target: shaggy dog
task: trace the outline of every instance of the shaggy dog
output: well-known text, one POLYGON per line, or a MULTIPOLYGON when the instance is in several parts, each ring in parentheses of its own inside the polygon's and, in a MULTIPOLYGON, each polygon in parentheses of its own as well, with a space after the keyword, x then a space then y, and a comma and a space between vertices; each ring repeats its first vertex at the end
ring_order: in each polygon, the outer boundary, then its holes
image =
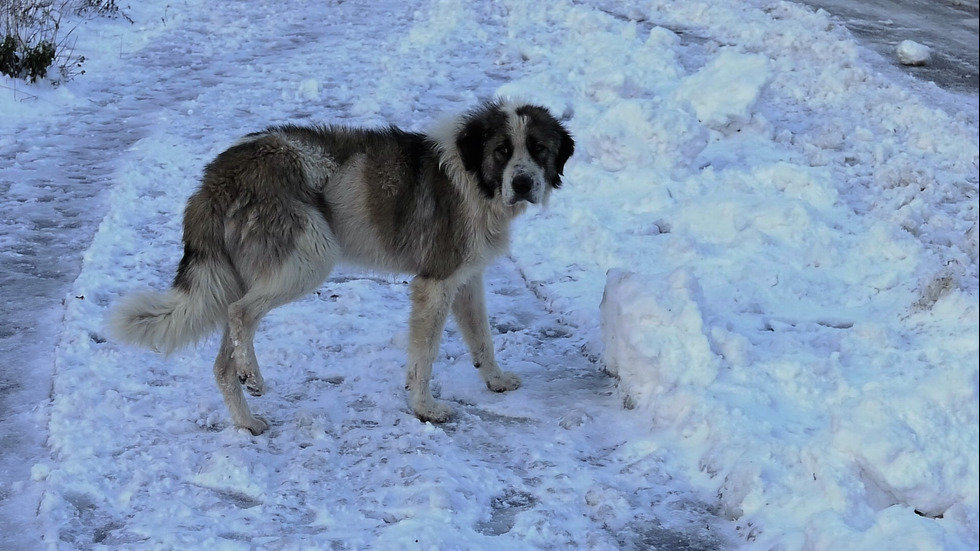
POLYGON ((574 141, 562 124, 542 106, 493 100, 424 134, 394 128, 366 129, 329 126, 277 126, 246 136, 206 166, 201 186, 188 200, 183 222, 184 252, 171 288, 164 292, 145 292, 127 296, 112 311, 110 323, 114 334, 122 341, 168 352, 206 336, 221 325, 225 331, 214 366, 216 380, 235 425, 259 434, 268 428, 267 421, 251 413, 241 387, 258 397, 265 387, 252 345, 259 320, 272 309, 318 289, 337 262, 348 262, 374 270, 413 274, 407 374, 410 407, 419 419, 440 423, 451 417, 451 409, 433 398, 430 389, 431 370, 448 314, 453 313, 482 379, 491 391, 502 392, 519 388, 520 377, 501 370, 495 359, 484 298, 483 273, 486 266, 508 249, 510 223, 531 203, 546 204, 551 190, 560 186, 564 164, 574 152, 574 141))

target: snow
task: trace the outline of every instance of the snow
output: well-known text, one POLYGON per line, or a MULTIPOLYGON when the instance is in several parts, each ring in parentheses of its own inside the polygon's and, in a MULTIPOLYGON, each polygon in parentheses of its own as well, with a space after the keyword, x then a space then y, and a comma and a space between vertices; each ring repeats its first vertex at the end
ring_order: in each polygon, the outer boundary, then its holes
POLYGON ((903 40, 897 45, 896 52, 900 62, 904 65, 924 65, 930 60, 930 49, 926 46, 912 40, 903 40))
MULTIPOLYGON (((85 20, 75 30, 87 73, 58 88, 2 81, 0 155, 8 201, 46 214, 52 193, 30 183, 89 180, 101 191, 76 207, 79 224, 58 226, 59 240, 82 241, 80 270, 58 305, 18 314, 48 320, 55 337, 53 366, 23 371, 28 383, 49 390, 31 416, 47 444, 6 450, 29 469, 28 479, 4 476, 0 495, 27 495, 29 503, 6 520, 5 548, 98 549, 745 549, 749 550, 976 549, 980 542, 978 275, 978 126, 972 97, 923 95, 905 79, 871 68, 861 47, 826 14, 793 3, 756 0, 493 2, 380 2, 374 7, 302 1, 283 6, 221 1, 174 6, 150 0, 126 11, 132 20, 85 20), (405 405, 403 368, 408 306, 406 278, 338 269, 316 294, 272 312, 261 326, 255 345, 269 389, 250 405, 273 426, 258 438, 232 427, 210 372, 217 338, 167 357, 115 344, 104 333, 107 308, 127 291, 168 286, 180 254, 180 214, 205 163, 243 134, 273 123, 328 121, 420 129, 495 94, 535 100, 565 117, 579 145, 547 210, 534 210, 516 225, 510 254, 488 270, 488 303, 499 363, 525 379, 521 390, 499 395, 487 391, 473 371, 461 338, 450 324, 434 369, 434 388, 458 415, 441 427, 417 422, 405 405), (43 159, 68 153, 62 168, 43 159)), ((5 241, 29 240, 41 225, 11 223, 5 241)))

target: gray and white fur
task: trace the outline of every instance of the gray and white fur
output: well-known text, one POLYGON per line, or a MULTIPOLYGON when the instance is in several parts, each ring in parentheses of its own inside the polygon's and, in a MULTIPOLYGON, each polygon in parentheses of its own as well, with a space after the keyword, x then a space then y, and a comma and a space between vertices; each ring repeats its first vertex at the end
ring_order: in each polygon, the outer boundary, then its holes
POLYGON ((543 107, 507 101, 491 101, 424 134, 394 128, 366 129, 330 126, 277 126, 247 136, 216 157, 205 169, 201 186, 188 200, 183 223, 184 252, 171 288, 164 292, 144 292, 127 296, 111 311, 110 328, 119 340, 168 353, 223 328, 223 336, 214 367, 216 380, 235 425, 258 435, 269 427, 266 420, 251 413, 241 386, 257 397, 265 391, 253 346, 253 337, 260 319, 271 310, 318 289, 337 262, 347 262, 374 270, 412 274, 407 384, 411 409, 421 419, 439 423, 451 417, 451 409, 433 398, 430 389, 431 371, 448 315, 453 314, 480 375, 490 390, 501 392, 518 388, 522 380, 515 374, 502 371, 495 360, 484 297, 483 274, 485 267, 508 249, 510 223, 532 203, 545 204, 552 189, 559 188, 564 165, 574 151, 574 141, 562 124, 543 107))

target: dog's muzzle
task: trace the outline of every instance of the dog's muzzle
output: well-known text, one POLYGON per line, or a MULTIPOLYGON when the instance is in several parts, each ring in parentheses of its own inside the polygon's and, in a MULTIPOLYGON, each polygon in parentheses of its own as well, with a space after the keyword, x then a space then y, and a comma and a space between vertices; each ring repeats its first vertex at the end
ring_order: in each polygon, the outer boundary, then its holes
POLYGON ((532 178, 525 174, 518 174, 513 179, 511 184, 513 193, 512 199, 512 203, 515 204, 520 201, 527 201, 533 203, 535 202, 533 195, 532 197, 533 185, 534 183, 532 178))

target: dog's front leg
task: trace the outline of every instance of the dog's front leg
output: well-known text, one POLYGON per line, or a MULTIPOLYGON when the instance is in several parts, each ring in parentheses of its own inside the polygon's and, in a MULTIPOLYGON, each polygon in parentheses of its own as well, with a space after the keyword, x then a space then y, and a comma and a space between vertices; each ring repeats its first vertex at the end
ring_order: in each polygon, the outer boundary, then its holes
POLYGON ((411 284, 411 296, 412 304, 410 320, 409 358, 407 378, 407 386, 411 408, 420 420, 439 423, 448 420, 452 414, 451 408, 436 401, 431 394, 430 385, 432 366, 438 351, 444 326, 456 288, 449 281, 420 277, 416 277, 411 284))
POLYGON ((455 318, 471 353, 472 361, 488 388, 496 392, 503 392, 517 389, 521 384, 521 378, 514 373, 501 371, 495 359, 491 333, 486 308, 482 273, 478 273, 461 287, 453 300, 452 309, 455 318))

